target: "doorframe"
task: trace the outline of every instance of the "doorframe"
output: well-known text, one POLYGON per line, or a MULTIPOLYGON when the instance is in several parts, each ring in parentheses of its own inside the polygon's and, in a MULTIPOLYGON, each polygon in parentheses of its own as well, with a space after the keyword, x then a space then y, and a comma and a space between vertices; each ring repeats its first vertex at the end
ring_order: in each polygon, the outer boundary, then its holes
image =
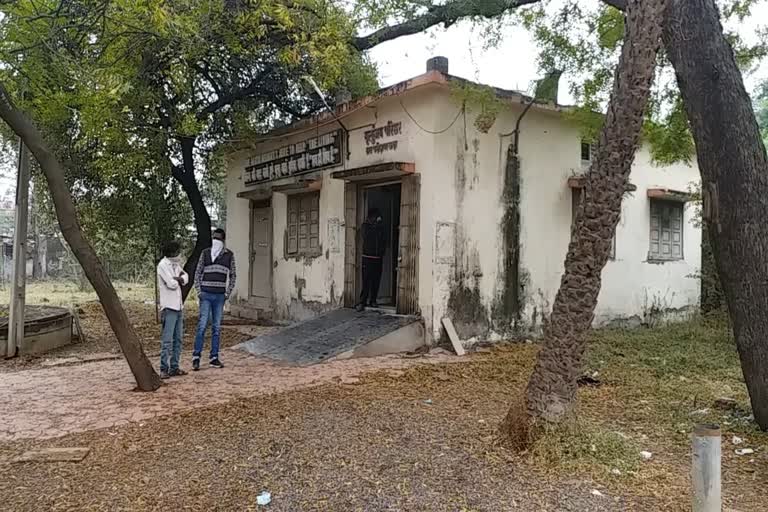
MULTIPOLYGON (((351 294, 349 289, 344 294, 346 307, 353 307, 356 303, 360 294, 362 284, 359 278, 360 268, 359 256, 361 252, 362 240, 358 237, 359 227, 365 218, 364 197, 365 189, 397 184, 401 185, 401 196, 398 208, 402 208, 402 196, 403 178, 388 178, 348 182, 344 185, 353 189, 354 206, 345 205, 345 210, 355 210, 346 216, 346 223, 353 219, 355 223, 353 229, 346 228, 347 236, 355 236, 355 242, 349 247, 348 242, 344 242, 350 250, 345 250, 345 285, 353 285, 354 289, 351 294), (350 277, 349 272, 355 272, 350 277), (349 261, 350 257, 353 261, 349 261)), ((400 246, 393 248, 396 253, 395 260, 399 268, 400 262, 400 246)), ((395 286, 398 291, 402 273, 397 269, 395 286)), ((397 297, 393 298, 397 308, 397 297)), ((345 200, 352 198, 345 194, 345 200)), ((415 302, 418 302, 418 297, 415 297, 415 302)), ((418 247, 418 239, 415 243, 418 247)), ((399 220, 402 224, 403 219, 399 220)), ((417 265, 419 259, 417 256, 417 265)), ((418 294, 418 287, 416 293, 418 294)))
POLYGON ((260 307, 263 305, 259 304, 255 304, 257 298, 253 293, 254 261, 254 238, 253 234, 255 211, 259 209, 265 209, 269 212, 268 229, 267 235, 269 242, 269 263, 268 267, 270 296, 265 298, 270 306, 272 302, 274 294, 273 268, 274 248, 274 238, 273 234, 274 224, 274 220, 272 202, 271 198, 260 200, 249 200, 249 227, 248 248, 249 268, 248 277, 249 281, 248 286, 248 303, 260 307))
MULTIPOLYGON (((368 189, 381 188, 393 185, 399 185, 402 192, 402 179, 395 179, 389 178, 376 181, 368 181, 360 183, 357 192, 357 204, 359 207, 357 213, 357 225, 360 226, 364 222, 368 208, 365 193, 368 189)), ((391 248, 393 255, 393 268, 391 269, 394 274, 394 279, 392 283, 394 290, 389 290, 388 293, 392 294, 392 300, 393 306, 382 306, 385 308, 397 309, 397 296, 399 273, 399 242, 397 247, 393 246, 391 248)), ((356 285, 355 290, 355 297, 360 297, 362 285, 361 269, 356 269, 357 276, 355 281, 356 285)), ((362 238, 356 239, 356 255, 362 254, 362 238)), ((401 207, 402 197, 397 204, 398 214, 401 207)), ((393 243, 393 240, 389 233, 389 244, 393 243)), ((398 232, 400 228, 398 223, 398 232)))

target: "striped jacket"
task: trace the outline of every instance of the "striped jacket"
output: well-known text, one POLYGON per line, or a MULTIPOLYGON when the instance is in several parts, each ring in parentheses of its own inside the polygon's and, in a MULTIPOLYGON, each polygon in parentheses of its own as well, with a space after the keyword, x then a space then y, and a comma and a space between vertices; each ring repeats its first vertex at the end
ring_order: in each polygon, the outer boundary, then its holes
POLYGON ((198 262, 195 274, 195 284, 198 294, 202 292, 216 294, 224 294, 229 299, 236 283, 236 264, 234 254, 228 249, 224 248, 215 261, 212 261, 211 250, 212 249, 208 248, 203 251, 198 262))

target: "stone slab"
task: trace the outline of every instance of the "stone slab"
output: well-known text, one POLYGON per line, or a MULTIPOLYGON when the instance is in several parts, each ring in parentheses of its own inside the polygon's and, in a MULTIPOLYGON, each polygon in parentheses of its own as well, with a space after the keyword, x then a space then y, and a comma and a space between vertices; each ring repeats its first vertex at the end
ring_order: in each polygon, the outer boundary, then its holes
POLYGON ((81 462, 89 453, 91 448, 85 447, 69 447, 67 448, 49 448, 37 450, 32 450, 25 452, 12 460, 16 463, 35 462, 81 462))
POLYGON ((340 309, 288 327, 276 332, 256 337, 235 347, 251 354, 300 366, 307 366, 323 362, 358 348, 417 321, 415 317, 400 316, 371 311, 360 312, 350 309, 340 309))
POLYGON ((451 319, 447 317, 442 319, 443 326, 445 328, 449 338, 455 351, 458 356, 462 356, 466 353, 461 341, 451 319))

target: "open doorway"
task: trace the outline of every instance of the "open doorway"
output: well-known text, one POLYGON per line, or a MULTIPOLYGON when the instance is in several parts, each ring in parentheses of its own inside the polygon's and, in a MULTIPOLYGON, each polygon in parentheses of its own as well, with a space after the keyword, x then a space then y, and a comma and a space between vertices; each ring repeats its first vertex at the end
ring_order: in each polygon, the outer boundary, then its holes
POLYGON ((376 208, 380 211, 387 236, 386 249, 382 264, 382 274, 377 301, 381 307, 395 308, 397 296, 397 276, 398 266, 400 215, 401 183, 392 183, 371 185, 363 188, 362 200, 363 208, 361 213, 364 218, 370 209, 376 208))

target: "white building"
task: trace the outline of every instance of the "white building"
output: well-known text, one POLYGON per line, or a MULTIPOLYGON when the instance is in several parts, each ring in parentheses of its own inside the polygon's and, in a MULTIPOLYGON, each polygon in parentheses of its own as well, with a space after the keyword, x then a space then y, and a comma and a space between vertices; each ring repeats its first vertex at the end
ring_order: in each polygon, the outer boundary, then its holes
MULTIPOLYGON (((505 105, 486 134, 475 126, 480 109, 472 105, 463 106, 452 92, 459 79, 448 75, 446 59, 430 59, 427 73, 381 91, 378 95, 337 106, 336 114, 325 113, 283 128, 229 155, 227 186, 227 244, 238 255, 239 275, 234 302, 239 311, 258 310, 279 319, 300 320, 356 303, 360 283, 357 229, 369 207, 377 205, 390 229, 390 249, 385 259, 379 302, 423 319, 428 340, 441 336, 441 319, 451 317, 462 339, 496 339, 538 329, 549 312, 560 281, 571 228, 573 209, 590 155, 590 145, 582 144, 579 128, 564 118, 565 107, 537 101, 520 120, 529 98, 516 92, 495 90, 505 105), (518 170, 509 155, 518 119, 518 170)), ((689 185, 698 181, 698 168, 683 165, 654 167, 647 148, 638 150, 630 179, 636 190, 625 198, 615 243, 615 256, 606 266, 595 321, 601 325, 614 320, 640 323, 654 313, 683 313, 698 303, 699 298, 700 230, 692 224, 693 208, 687 205, 689 185)))

